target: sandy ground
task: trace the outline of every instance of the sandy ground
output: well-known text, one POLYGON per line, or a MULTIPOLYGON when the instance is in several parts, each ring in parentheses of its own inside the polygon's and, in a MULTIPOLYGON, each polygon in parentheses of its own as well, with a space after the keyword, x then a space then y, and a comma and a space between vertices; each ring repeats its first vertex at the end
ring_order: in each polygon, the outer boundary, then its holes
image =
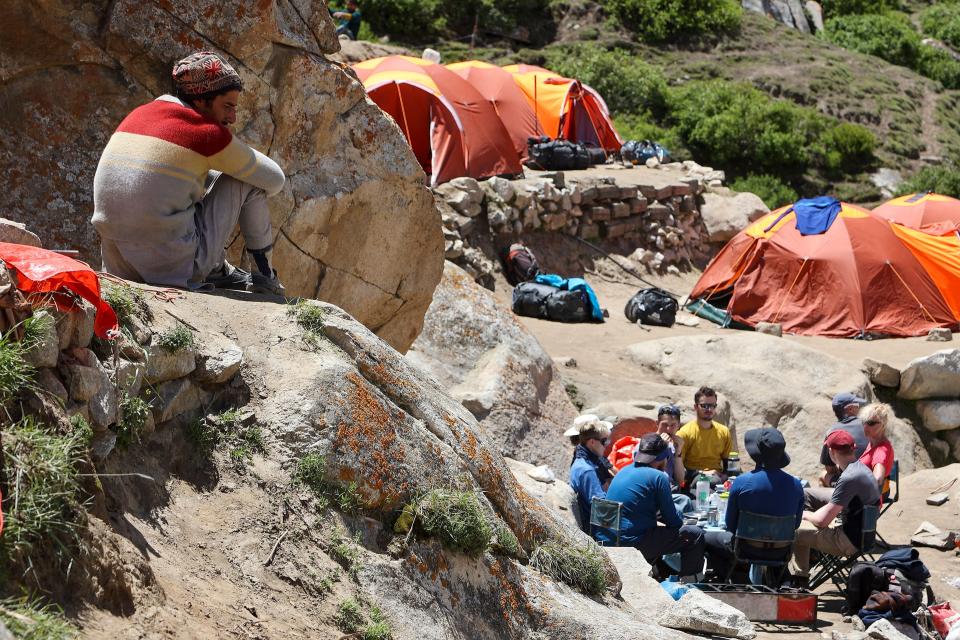
MULTIPOLYGON (((575 368, 562 368, 563 378, 576 384, 587 406, 608 400, 631 399, 637 383, 645 380, 643 371, 631 364, 623 355, 625 348, 638 342, 685 335, 716 334, 727 331, 703 319, 697 327, 675 326, 671 328, 650 327, 648 331, 629 323, 623 315, 623 307, 631 296, 646 285, 625 273, 613 274, 605 267, 602 273, 585 274, 604 306, 610 310, 610 317, 604 324, 565 324, 520 317, 521 322, 531 330, 552 357, 572 357, 578 362, 575 368)), ((920 522, 926 519, 943 528, 957 528, 960 523, 960 463, 950 467, 924 471, 904 480, 901 500, 886 513, 879 525, 880 532, 892 545, 905 545, 920 522), (928 506, 923 502, 930 490, 953 477, 958 478, 948 503, 938 508, 928 506)), ((784 338, 858 364, 868 357, 902 368, 913 359, 953 345, 918 338, 866 341, 794 336, 784 338)), ((769 625, 758 627, 760 640, 786 635, 799 640, 813 640, 833 631, 850 632, 852 627, 841 620, 842 597, 832 586, 822 586, 818 591, 821 597, 816 627, 788 627, 769 625)), ((932 572, 931 584, 938 599, 951 599, 955 608, 960 608, 960 589, 950 587, 945 580, 960 577, 960 556, 953 553, 921 548, 921 556, 932 572)), ((698 271, 674 276, 649 276, 649 281, 676 294, 687 295, 699 275, 698 271)), ((511 288, 504 282, 498 282, 496 295, 506 306, 510 304, 511 288)))

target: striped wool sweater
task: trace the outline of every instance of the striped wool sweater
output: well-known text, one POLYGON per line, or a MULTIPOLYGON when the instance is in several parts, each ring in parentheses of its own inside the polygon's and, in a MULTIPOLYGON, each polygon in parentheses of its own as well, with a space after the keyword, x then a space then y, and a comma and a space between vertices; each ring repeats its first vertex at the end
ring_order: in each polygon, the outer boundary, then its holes
POLYGON ((205 117, 173 96, 164 95, 151 102, 134 109, 120 124, 103 151, 94 178, 94 211, 92 222, 101 236, 119 242, 149 242, 156 246, 174 242, 181 250, 184 243, 196 244, 195 205, 203 198, 208 171, 216 170, 263 189, 269 196, 281 191, 286 177, 274 161, 235 138, 227 128, 205 117))

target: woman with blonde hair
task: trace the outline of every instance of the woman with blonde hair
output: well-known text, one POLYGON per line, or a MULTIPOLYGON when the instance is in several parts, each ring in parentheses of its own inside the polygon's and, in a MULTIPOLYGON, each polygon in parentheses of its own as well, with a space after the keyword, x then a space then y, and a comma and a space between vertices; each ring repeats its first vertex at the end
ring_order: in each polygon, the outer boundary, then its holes
POLYGON ((889 405, 882 403, 873 403, 865 406, 860 410, 858 417, 861 422, 869 444, 859 460, 871 470, 883 494, 887 491, 886 483, 891 471, 895 457, 893 448, 886 434, 887 425, 892 412, 889 405))

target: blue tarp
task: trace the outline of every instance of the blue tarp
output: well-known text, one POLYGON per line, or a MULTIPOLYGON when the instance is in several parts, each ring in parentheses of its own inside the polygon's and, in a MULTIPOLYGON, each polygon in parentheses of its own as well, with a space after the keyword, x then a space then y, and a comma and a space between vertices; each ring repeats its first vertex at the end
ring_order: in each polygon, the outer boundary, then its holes
POLYGON ((813 198, 799 200, 792 206, 796 217, 796 229, 803 235, 813 235, 825 233, 830 227, 840 212, 842 204, 837 200, 829 196, 822 196, 813 198))
POLYGON ((581 290, 585 292, 591 305, 591 315, 593 319, 599 322, 604 322, 603 313, 596 295, 591 287, 584 279, 578 278, 573 278, 565 279, 556 274, 540 274, 535 277, 535 282, 552 286, 564 290, 571 290, 569 291, 581 290))

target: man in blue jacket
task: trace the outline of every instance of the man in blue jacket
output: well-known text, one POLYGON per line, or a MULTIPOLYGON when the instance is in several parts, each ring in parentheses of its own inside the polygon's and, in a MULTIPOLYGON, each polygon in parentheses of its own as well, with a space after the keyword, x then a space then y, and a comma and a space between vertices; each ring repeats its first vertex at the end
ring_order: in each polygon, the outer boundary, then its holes
POLYGON ((612 426, 609 422, 593 419, 576 425, 579 433, 579 440, 574 452, 574 457, 569 476, 569 484, 576 494, 579 511, 581 529, 590 533, 590 517, 591 505, 593 497, 606 498, 606 489, 613 475, 611 464, 603 455, 609 440, 612 426))
MULTIPOLYGON (((724 531, 708 531, 705 536, 708 563, 722 579, 727 576, 734 557, 733 543, 741 511, 770 516, 793 516, 795 520, 794 528, 800 527, 804 506, 804 493, 800 480, 781 470, 791 462, 785 451, 785 442, 781 433, 774 427, 748 430, 744 435, 744 442, 748 453, 757 465, 755 469, 736 478, 730 489, 726 513, 724 531)), ((784 549, 758 550, 758 556, 769 553, 770 559, 783 557, 784 549)))
MULTIPOLYGON (((669 478, 663 470, 670 453, 667 443, 656 432, 643 436, 634 455, 634 464, 621 469, 613 479, 607 492, 607 499, 622 503, 620 539, 622 546, 635 546, 652 566, 666 554, 681 553, 680 576, 686 579, 702 572, 704 553, 703 531, 699 527, 683 525, 672 498, 669 478), (666 526, 658 526, 658 521, 662 522, 666 526)), ((615 533, 601 529, 596 537, 603 542, 614 542, 615 533)))

